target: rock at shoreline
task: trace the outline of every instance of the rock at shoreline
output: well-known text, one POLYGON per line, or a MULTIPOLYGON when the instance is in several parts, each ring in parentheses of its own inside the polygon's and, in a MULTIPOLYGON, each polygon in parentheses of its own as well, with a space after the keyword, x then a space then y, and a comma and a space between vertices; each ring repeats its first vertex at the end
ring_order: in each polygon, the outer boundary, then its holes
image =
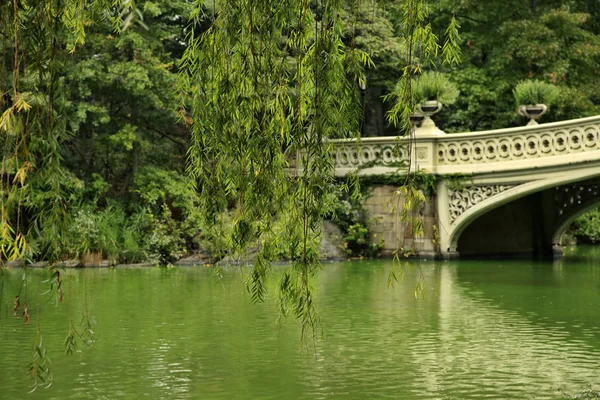
POLYGON ((6 262, 5 266, 8 268, 21 268, 25 266, 25 262, 23 259, 19 258, 6 262))
POLYGON ((322 260, 345 260, 347 257, 343 249, 342 233, 339 227, 334 222, 325 220, 324 222, 321 241, 320 251, 322 260))
POLYGON ((180 266, 184 266, 203 265, 210 262, 209 256, 202 252, 198 252, 190 255, 186 257, 179 259, 174 265, 180 266))
POLYGON ((48 266, 49 264, 49 262, 45 261, 40 261, 32 263, 31 263, 27 265, 28 267, 35 268, 44 268, 48 266))
POLYGON ((80 260, 74 259, 70 259, 72 260, 67 260, 57 263, 57 266, 67 268, 77 268, 82 266, 80 260))

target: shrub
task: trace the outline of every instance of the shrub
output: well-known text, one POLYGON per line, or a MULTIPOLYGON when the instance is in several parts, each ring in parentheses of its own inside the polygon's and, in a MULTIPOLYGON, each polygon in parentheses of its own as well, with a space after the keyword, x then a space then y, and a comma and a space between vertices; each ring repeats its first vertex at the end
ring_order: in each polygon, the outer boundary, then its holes
POLYGON ((560 90, 555 85, 536 80, 524 80, 519 82, 513 90, 513 94, 518 105, 528 105, 543 104, 549 107, 557 101, 560 95, 560 90))
POLYGON ((572 233, 576 236, 578 240, 584 241, 588 241, 594 243, 600 241, 600 208, 598 208, 588 212, 577 218, 574 222, 572 229, 572 233))
POLYGON ((95 260, 99 257, 108 259, 113 264, 119 262, 139 262, 146 258, 145 252, 142 246, 143 231, 139 225, 135 223, 135 218, 127 217, 122 207, 114 202, 103 209, 96 209, 92 204, 87 204, 80 207, 74 212, 69 230, 70 254, 83 260, 95 260))
POLYGON ((376 241, 376 235, 371 233, 367 225, 363 223, 357 222, 357 223, 350 225, 343 239, 346 243, 346 253, 350 256, 363 256, 372 257, 379 256, 384 245, 382 237, 379 241, 376 241))
POLYGON ((157 265, 167 265, 179 259, 183 254, 183 241, 164 221, 158 220, 154 222, 151 231, 144 241, 147 256, 145 260, 157 265))
MULTIPOLYGON (((111 264, 146 262, 164 265, 174 261, 182 256, 187 248, 191 248, 198 243, 200 235, 200 213, 196 193, 182 176, 174 171, 164 170, 153 167, 141 168, 134 184, 138 205, 129 204, 120 199, 105 198, 108 185, 100 176, 94 175, 92 181, 84 188, 80 188, 74 201, 80 204, 70 211, 71 215, 67 238, 60 242, 66 244, 66 257, 78 258, 84 263, 96 265, 103 259, 108 259, 111 264)), ((31 248, 36 252, 29 257, 44 256, 43 243, 34 242, 31 248)))
POLYGON ((358 199, 346 199, 340 191, 335 206, 335 212, 334 221, 339 227, 343 235, 342 239, 345 243, 345 250, 348 256, 358 257, 357 256, 375 257, 380 255, 383 248, 383 238, 377 240, 376 236, 370 231, 362 204, 358 199))
POLYGON ((156 219, 162 221, 170 235, 176 235, 178 242, 180 237, 185 241, 186 247, 190 248, 198 244, 201 225, 200 207, 197 194, 183 175, 171 170, 165 170, 155 167, 145 167, 140 170, 135 180, 135 191, 140 197, 143 205, 154 215, 156 219))
POLYGON ((435 71, 427 71, 412 80, 411 88, 413 98, 416 104, 419 104, 429 100, 436 100, 441 103, 446 105, 450 105, 455 103, 460 93, 456 85, 449 80, 446 74, 435 71))

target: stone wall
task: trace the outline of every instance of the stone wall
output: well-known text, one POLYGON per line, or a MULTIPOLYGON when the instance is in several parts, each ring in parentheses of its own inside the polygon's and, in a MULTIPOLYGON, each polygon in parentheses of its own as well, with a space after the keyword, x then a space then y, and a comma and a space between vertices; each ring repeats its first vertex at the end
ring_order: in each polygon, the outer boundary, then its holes
POLYGON ((398 200, 394 193, 399 186, 383 185, 371 187, 363 203, 370 229, 376 240, 383 237, 384 241, 383 256, 390 256, 399 248, 416 251, 418 255, 427 258, 433 258, 437 251, 433 240, 436 235, 433 227, 437 225, 435 196, 427 196, 426 204, 420 211, 415 213, 415 218, 420 218, 423 222, 425 235, 420 238, 415 238, 412 231, 410 222, 402 222, 398 215, 393 215, 392 210, 395 203, 399 210, 403 205, 402 200, 398 200))

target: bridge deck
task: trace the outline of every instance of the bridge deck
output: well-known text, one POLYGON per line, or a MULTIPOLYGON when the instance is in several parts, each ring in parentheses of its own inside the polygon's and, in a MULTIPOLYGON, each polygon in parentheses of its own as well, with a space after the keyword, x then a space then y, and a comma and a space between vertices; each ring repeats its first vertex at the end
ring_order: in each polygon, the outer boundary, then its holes
POLYGON ((410 168, 438 174, 480 174, 507 171, 517 171, 548 167, 554 167, 600 160, 600 115, 580 119, 528 126, 495 130, 450 134, 445 134, 437 129, 417 128, 411 138, 383 137, 364 138, 358 141, 351 139, 331 140, 331 144, 335 160, 336 175, 343 176, 350 172, 357 171, 362 175, 372 175, 398 172, 410 168))

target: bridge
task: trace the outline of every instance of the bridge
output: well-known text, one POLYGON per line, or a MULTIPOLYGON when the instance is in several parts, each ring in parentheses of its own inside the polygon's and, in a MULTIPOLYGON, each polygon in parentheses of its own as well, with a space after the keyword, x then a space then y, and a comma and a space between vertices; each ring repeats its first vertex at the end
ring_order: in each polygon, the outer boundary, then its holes
POLYGON ((398 187, 387 185, 375 187, 363 205, 372 222, 371 229, 385 238, 384 251, 388 253, 399 247, 412 248, 424 257, 514 256, 532 255, 538 259, 561 255, 560 246, 564 232, 575 218, 600 204, 600 115, 575 120, 488 131, 447 134, 438 129, 431 121, 427 121, 407 138, 385 137, 364 138, 360 140, 345 139, 331 141, 336 175, 340 177, 355 172, 363 176, 383 176, 418 171, 436 176, 436 191, 427 195, 427 204, 418 211, 417 217, 422 219, 426 234, 420 238, 413 238, 407 223, 389 214, 389 198, 398 187))

